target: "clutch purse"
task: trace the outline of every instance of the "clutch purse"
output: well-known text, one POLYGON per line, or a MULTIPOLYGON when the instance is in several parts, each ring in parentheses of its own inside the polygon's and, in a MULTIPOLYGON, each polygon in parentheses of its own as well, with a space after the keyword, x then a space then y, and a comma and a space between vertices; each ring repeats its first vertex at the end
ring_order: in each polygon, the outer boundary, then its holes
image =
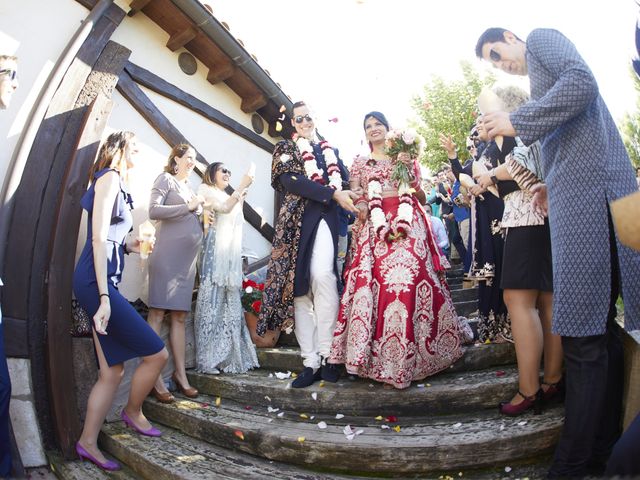
POLYGON ((92 326, 91 324, 92 320, 76 299, 72 299, 72 322, 70 330, 70 335, 73 337, 92 337, 92 326))

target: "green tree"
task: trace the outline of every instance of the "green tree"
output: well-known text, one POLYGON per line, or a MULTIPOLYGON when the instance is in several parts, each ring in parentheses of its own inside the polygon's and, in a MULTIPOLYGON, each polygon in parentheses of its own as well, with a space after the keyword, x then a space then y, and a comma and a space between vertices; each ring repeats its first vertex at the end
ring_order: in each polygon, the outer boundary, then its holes
POLYGON ((626 113, 623 119, 621 127, 622 135, 625 146, 632 162, 636 167, 640 167, 640 80, 633 69, 630 69, 637 95, 635 112, 630 113, 626 113))
POLYGON ((463 162, 468 156, 466 149, 466 138, 477 115, 477 97, 484 86, 492 86, 495 82, 495 77, 491 72, 485 71, 482 75, 468 62, 462 61, 460 65, 464 79, 456 81, 446 80, 438 76, 433 76, 429 82, 423 88, 423 95, 412 98, 412 106, 419 119, 415 126, 418 131, 425 139, 425 148, 421 159, 422 163, 434 171, 442 164, 447 162, 447 156, 440 146, 439 139, 439 133, 451 134, 458 147, 459 157, 463 162))

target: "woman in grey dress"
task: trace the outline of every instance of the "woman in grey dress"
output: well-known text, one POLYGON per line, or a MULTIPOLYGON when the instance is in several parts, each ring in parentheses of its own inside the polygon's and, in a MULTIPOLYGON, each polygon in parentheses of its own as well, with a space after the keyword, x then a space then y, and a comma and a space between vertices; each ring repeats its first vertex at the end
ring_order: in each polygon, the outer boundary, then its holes
POLYGON ((242 205, 248 187, 253 181, 251 174, 245 175, 238 189, 229 196, 224 190, 229 184, 230 172, 221 162, 215 162, 207 168, 198 192, 205 200, 205 207, 215 213, 215 221, 206 234, 202 253, 200 273, 200 284, 195 312, 196 366, 198 371, 206 373, 217 373, 221 370, 227 373, 243 373, 252 368, 259 366, 255 348, 245 321, 241 304, 242 262, 241 258, 243 217, 242 205))
MULTIPOLYGON (((179 144, 172 149, 164 172, 155 180, 150 197, 149 218, 156 221, 156 241, 153 254, 149 258, 149 306, 148 323, 159 334, 165 313, 168 309, 171 319, 170 342, 175 368, 172 378, 181 392, 191 398, 198 396, 198 391, 189 385, 185 370, 185 320, 191 309, 192 295, 196 271, 196 260, 202 241, 203 235, 199 217, 202 212, 203 199, 192 191, 188 184, 188 178, 195 165, 196 154, 194 149, 186 144, 179 144)), ((161 402, 170 403, 174 400, 160 376, 152 393, 161 402)))

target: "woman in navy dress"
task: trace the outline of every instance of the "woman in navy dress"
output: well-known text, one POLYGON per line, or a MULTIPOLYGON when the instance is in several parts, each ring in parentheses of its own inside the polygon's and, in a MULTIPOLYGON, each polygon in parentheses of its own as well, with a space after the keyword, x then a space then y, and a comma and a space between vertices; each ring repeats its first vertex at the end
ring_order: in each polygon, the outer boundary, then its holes
POLYGON ((168 353, 162 341, 123 296, 118 291, 118 284, 121 278, 125 253, 139 252, 139 240, 124 240, 132 226, 131 199, 122 184, 138 150, 133 132, 115 132, 109 136, 101 148, 90 175, 91 184, 81 201, 81 205, 88 213, 87 240, 74 272, 73 287, 77 300, 93 320, 93 339, 99 367, 99 376, 89 396, 86 416, 82 434, 75 447, 80 457, 91 461, 104 470, 116 470, 120 468, 117 462, 106 459, 97 446, 97 438, 122 378, 125 361, 140 356, 142 361, 133 375, 128 401, 121 414, 123 421, 140 434, 159 437, 162 433, 151 426, 141 411, 142 404, 158 377, 168 358, 168 353))

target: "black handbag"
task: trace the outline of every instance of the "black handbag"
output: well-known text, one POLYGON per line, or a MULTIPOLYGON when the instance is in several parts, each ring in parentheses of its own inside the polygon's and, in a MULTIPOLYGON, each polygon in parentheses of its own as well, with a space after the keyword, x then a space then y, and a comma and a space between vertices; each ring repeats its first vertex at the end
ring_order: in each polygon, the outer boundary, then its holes
POLYGON ((70 331, 70 335, 73 337, 92 337, 92 326, 91 324, 92 320, 84 309, 76 299, 72 299, 72 321, 70 331))

